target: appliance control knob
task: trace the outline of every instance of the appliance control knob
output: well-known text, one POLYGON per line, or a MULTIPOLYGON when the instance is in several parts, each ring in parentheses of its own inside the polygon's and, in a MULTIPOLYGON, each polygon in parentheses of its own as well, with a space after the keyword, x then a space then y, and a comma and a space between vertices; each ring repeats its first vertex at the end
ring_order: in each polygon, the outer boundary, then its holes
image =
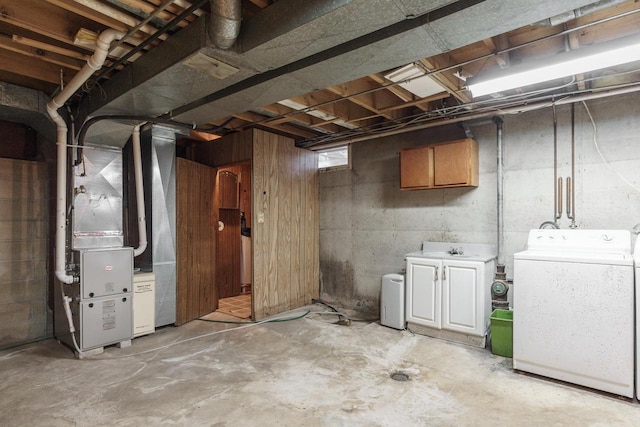
POLYGON ((126 302, 127 300, 127 298, 125 297, 121 299, 123 300, 121 301, 126 302))
POLYGON ((90 303, 89 306, 91 308, 93 308, 94 304, 95 303, 90 303))
POLYGON ((127 288, 123 288, 123 292, 125 293, 129 290, 127 288))
POLYGON ((89 292, 89 297, 94 297, 94 293, 92 291, 90 294, 89 292))
POLYGON ((612 236, 608 234, 603 234, 602 237, 603 240, 608 242, 613 240, 613 236, 612 236))

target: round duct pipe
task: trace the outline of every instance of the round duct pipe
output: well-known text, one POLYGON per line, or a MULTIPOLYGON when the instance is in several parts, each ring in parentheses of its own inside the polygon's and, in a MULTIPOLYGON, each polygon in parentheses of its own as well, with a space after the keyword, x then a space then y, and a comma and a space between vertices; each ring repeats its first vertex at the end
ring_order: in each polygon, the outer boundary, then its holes
POLYGON ((210 0, 211 10, 209 29, 209 37, 216 47, 223 49, 229 49, 234 45, 239 35, 242 15, 241 10, 241 0, 210 0))

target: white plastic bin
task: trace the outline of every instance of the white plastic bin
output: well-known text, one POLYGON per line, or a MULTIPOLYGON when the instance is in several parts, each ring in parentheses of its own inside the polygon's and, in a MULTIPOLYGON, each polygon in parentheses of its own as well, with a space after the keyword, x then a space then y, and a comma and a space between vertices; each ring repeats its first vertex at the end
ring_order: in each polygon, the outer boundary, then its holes
POLYGON ((405 286, 404 275, 398 274, 387 274, 382 277, 382 286, 380 304, 380 320, 382 325, 401 330, 405 329, 405 286))

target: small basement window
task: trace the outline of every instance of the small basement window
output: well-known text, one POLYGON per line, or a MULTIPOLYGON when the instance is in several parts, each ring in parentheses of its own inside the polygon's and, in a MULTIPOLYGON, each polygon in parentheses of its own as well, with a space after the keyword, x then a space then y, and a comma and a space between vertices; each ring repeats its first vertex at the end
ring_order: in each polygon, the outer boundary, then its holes
POLYGON ((350 145, 346 145, 344 146, 327 149, 323 149, 316 151, 319 155, 318 168, 325 171, 330 170, 345 169, 350 167, 350 145))

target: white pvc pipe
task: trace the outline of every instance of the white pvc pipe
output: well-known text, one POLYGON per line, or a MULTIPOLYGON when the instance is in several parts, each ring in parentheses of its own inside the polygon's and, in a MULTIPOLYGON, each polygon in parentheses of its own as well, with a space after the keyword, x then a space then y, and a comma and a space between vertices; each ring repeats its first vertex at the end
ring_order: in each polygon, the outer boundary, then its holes
POLYGON ((144 123, 134 127, 132 135, 134 172, 136 191, 136 197, 138 217, 139 246, 133 250, 134 257, 138 256, 144 252, 147 246, 146 221, 145 215, 144 196, 141 155, 140 140, 140 128, 144 123))
POLYGON ((57 126, 57 197, 56 218, 55 275, 63 283, 69 284, 73 283, 73 276, 66 274, 66 216, 67 202, 66 198, 67 152, 67 126, 63 118, 59 115, 57 110, 92 76, 95 71, 100 69, 106 59, 111 42, 124 37, 125 33, 109 29, 101 33, 97 40, 97 46, 94 54, 90 57, 85 65, 72 79, 62 91, 47 104, 47 111, 51 118, 57 126))

